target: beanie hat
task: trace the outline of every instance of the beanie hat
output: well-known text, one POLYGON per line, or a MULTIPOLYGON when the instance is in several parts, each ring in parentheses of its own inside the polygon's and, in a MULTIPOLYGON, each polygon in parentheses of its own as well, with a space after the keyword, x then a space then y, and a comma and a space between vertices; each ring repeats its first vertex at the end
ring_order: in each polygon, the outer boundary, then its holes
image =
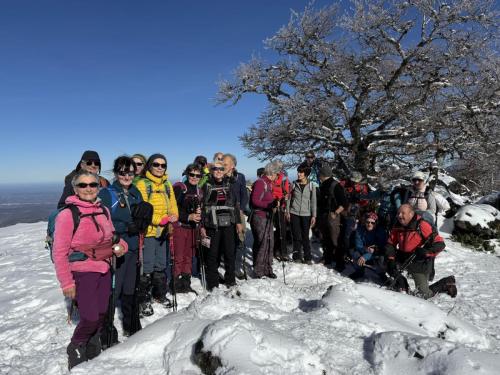
POLYGON ((132 160, 134 158, 140 159, 145 165, 146 163, 146 158, 143 154, 137 153, 131 156, 132 160))
POLYGON ((155 153, 148 158, 146 165, 146 168, 148 171, 151 167, 155 159, 161 159, 165 160, 166 165, 167 164, 167 160, 165 156, 164 155, 159 153, 155 153))
POLYGON ((97 152, 96 151, 88 150, 83 153, 81 158, 80 161, 84 161, 83 160, 87 161, 91 160, 92 161, 100 161, 100 158, 97 152))
POLYGON ((414 173, 412 177, 412 180, 420 180, 425 181, 426 179, 426 178, 425 174, 421 171, 418 171, 414 173))
POLYGON ((365 219, 371 219, 375 221, 379 220, 378 219, 378 215, 374 212, 369 212, 365 214, 365 219))
POLYGON ((322 166, 319 172, 319 176, 326 177, 331 177, 332 175, 332 169, 327 165, 323 165, 325 166, 322 166))

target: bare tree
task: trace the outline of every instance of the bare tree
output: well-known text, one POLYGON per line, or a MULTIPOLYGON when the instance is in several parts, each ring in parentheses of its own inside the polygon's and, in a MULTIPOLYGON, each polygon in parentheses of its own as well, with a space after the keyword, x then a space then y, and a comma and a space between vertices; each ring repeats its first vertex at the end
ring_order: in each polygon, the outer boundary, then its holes
POLYGON ((498 13, 492 1, 465 0, 448 2, 427 0, 397 1, 365 1, 357 0, 350 11, 343 12, 335 5, 316 11, 309 5, 302 14, 292 13, 290 22, 265 42, 266 46, 277 52, 279 57, 271 64, 255 58, 237 68, 232 79, 219 82, 218 103, 237 104, 245 94, 253 93, 267 96, 268 105, 258 119, 240 139, 251 155, 264 160, 279 157, 292 162, 310 148, 321 154, 332 152, 351 166, 367 173, 375 171, 380 163, 408 166, 427 163, 434 158, 462 154, 499 140, 491 138, 492 129, 499 127, 500 92, 498 42, 498 13))

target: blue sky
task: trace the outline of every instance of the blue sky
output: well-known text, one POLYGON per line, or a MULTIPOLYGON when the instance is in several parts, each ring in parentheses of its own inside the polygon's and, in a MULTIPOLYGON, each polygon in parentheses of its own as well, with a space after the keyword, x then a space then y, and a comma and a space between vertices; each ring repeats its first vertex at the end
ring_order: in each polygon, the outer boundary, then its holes
MULTIPOLYGON (((260 162, 247 158, 237 138, 254 122, 265 105, 264 99, 256 96, 247 97, 236 107, 215 106, 213 100, 217 92, 216 82, 222 78, 228 78, 239 63, 248 61, 253 54, 271 58, 261 42, 289 21, 290 9, 302 11, 309 1, 136 1, 74 0, 46 1, 2 0, 0 15, 0 120, 1 130, 0 153, 0 182, 60 182, 75 166, 84 150, 93 149, 100 153, 104 170, 109 170, 115 157, 122 154, 163 152, 168 158, 170 176, 177 177, 186 164, 199 153, 210 157, 218 150, 234 153, 239 159, 238 168, 252 178, 260 162)), ((324 5, 327 1, 316 1, 316 7, 324 5)))

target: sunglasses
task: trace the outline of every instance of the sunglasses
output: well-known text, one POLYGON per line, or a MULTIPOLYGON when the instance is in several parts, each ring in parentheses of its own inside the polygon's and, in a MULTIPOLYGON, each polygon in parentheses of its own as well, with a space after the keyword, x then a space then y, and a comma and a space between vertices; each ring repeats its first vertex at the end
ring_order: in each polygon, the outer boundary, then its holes
POLYGON ((314 156, 306 156, 307 159, 314 159, 314 156))
POLYGON ((99 183, 95 182, 89 183, 85 183, 81 182, 83 183, 78 183, 75 185, 79 188, 88 188, 86 187, 97 188, 99 185, 99 183))
POLYGON ((412 181, 413 183, 418 182, 423 182, 423 180, 419 179, 413 179, 412 181))
POLYGON ((366 224, 370 224, 374 225, 376 222, 371 220, 366 220, 366 224))
POLYGON ((166 169, 167 164, 165 163, 159 163, 155 162, 151 164, 153 165, 152 166, 156 168, 159 168, 166 169))
POLYGON ((212 170, 215 171, 223 171, 226 169, 223 167, 212 167, 212 170))
POLYGON ((192 173, 188 173, 189 176, 195 178, 201 178, 201 174, 192 173))
POLYGON ((101 164, 100 161, 93 160, 89 160, 85 161, 82 160, 82 162, 83 162, 88 166, 94 165, 95 166, 100 167, 101 164))
POLYGON ((128 176, 132 177, 136 175, 135 174, 133 171, 120 171, 119 170, 118 175, 123 177, 128 176))
POLYGON ((145 163, 139 162, 135 162, 136 166, 143 166, 144 164, 145 163))

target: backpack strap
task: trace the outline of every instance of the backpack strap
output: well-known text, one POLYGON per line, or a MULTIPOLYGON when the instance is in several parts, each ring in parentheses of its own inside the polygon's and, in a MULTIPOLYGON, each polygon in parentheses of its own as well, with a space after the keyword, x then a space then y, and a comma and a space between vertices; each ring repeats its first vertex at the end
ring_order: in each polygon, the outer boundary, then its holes
POLYGON ((417 221, 416 226, 417 233, 421 236, 422 244, 428 245, 428 243, 425 243, 430 241, 430 243, 434 242, 435 237, 439 234, 437 232, 434 227, 434 226, 429 223, 421 216, 417 221), (421 229, 421 224, 422 222, 426 222, 431 228, 431 233, 426 239, 421 229))
POLYGON ((80 223, 80 217, 82 216, 80 211, 76 205, 72 204, 67 204, 63 209, 65 208, 69 208, 72 214, 73 224, 73 235, 74 235, 80 223))

